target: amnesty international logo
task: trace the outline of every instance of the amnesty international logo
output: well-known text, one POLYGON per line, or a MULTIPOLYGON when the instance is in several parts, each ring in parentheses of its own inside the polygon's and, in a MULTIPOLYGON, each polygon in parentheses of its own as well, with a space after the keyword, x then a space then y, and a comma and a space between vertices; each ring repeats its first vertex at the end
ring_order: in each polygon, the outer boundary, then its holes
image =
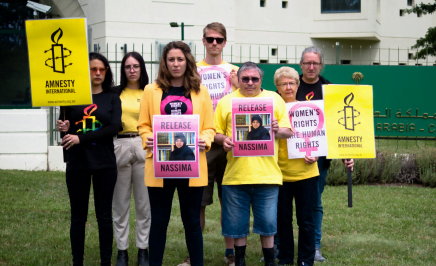
POLYGON ((74 124, 77 124, 82 123, 82 129, 77 130, 77 133, 81 131, 85 134, 86 134, 86 132, 99 130, 103 126, 102 123, 97 120, 95 116, 91 116, 92 113, 97 109, 97 105, 96 104, 92 104, 84 109, 84 115, 82 120, 78 121, 74 124), (90 127, 87 126, 87 122, 90 122, 90 127))
POLYGON ((328 150, 328 158, 375 158, 375 151, 373 105, 373 90, 372 86, 366 85, 338 85, 331 84, 327 85, 323 85, 323 92, 325 104, 325 110, 328 150))
POLYGON ((61 28, 59 26, 59 29, 52 33, 51 38, 51 39, 54 44, 52 44, 52 48, 45 51, 43 52, 46 53, 52 50, 52 56, 45 61, 45 65, 53 69, 53 72, 61 73, 65 73, 65 68, 68 66, 72 65, 72 63, 65 65, 64 59, 72 55, 72 51, 63 46, 63 44, 59 44, 59 40, 63 37, 63 32, 61 28), (51 66, 47 63, 51 61, 51 66), (65 53, 68 52, 68 54, 65 53))
POLYGON ((76 18, 72 19, 56 19, 26 20, 25 24, 28 49, 32 106, 59 106, 82 105, 88 106, 92 104, 92 99, 90 82, 88 44, 87 37, 87 24, 85 18, 76 18))
POLYGON ((362 123, 358 122, 356 125, 354 119, 360 116, 360 112, 356 110, 353 106, 349 106, 354 99, 354 95, 355 94, 351 93, 345 97, 344 100, 344 104, 346 105, 343 110, 338 111, 338 113, 344 112, 344 115, 338 121, 339 124, 345 127, 345 129, 354 131, 356 126, 362 123))

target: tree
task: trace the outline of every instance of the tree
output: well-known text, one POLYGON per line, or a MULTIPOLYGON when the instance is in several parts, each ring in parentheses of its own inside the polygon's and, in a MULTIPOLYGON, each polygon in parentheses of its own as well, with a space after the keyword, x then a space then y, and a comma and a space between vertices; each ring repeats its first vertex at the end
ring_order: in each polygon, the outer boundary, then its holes
MULTIPOLYGON (((436 56, 436 27, 430 27, 427 32, 425 36, 417 40, 416 44, 412 48, 418 49, 423 48, 417 52, 416 57, 418 59, 425 59, 429 55, 436 56)), ((420 4, 416 5, 412 8, 405 11, 409 14, 412 13, 423 14, 423 15, 435 13, 436 9, 436 3, 432 4, 425 4, 421 2, 420 4)))

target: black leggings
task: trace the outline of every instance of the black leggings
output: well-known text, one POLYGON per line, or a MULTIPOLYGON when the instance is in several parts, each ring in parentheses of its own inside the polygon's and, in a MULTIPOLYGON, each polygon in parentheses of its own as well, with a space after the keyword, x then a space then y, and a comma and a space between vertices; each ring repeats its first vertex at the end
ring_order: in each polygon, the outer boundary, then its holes
POLYGON ((95 211, 98 224, 100 249, 101 265, 111 265, 112 245, 113 240, 112 217, 112 201, 114 189, 117 178, 117 168, 109 169, 87 170, 67 170, 66 175, 66 182, 70 199, 71 213, 71 219, 70 236, 73 260, 73 265, 83 265, 83 261, 85 237, 85 225, 87 220, 90 189, 92 179, 94 194, 95 211))

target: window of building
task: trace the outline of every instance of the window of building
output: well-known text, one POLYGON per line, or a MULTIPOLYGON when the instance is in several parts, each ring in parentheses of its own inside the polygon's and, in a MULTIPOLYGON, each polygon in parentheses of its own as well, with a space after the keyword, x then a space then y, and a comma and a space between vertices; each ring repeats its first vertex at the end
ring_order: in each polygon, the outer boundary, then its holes
POLYGON ((287 64, 288 62, 288 60, 280 60, 280 64, 287 64))
POLYGON ((268 60, 262 59, 260 59, 259 63, 264 64, 268 63, 268 60))
POLYGON ((414 0, 407 0, 407 6, 413 6, 414 4, 414 0))
POLYGON ((420 17, 418 18, 422 17, 422 13, 418 12, 417 15, 417 17, 420 17))
POLYGON ((0 17, 2 21, 0 24, 0 49, 2 52, 1 65, 11 70, 6 72, 4 67, 0 73, 0 79, 2 82, 2 86, 0 86, 0 108, 31 108, 31 100, 30 81, 28 57, 27 43, 25 31, 25 19, 33 19, 33 10, 26 7, 26 1, 2 1, 0 4, 0 17))
POLYGON ((400 9, 399 11, 399 15, 402 17, 405 16, 405 10, 404 9, 400 9))
POLYGON ((351 60, 341 60, 341 65, 350 65, 351 64, 351 60))
POLYGON ((277 54, 277 48, 272 48, 271 50, 271 54, 272 56, 276 56, 277 54))
POLYGON ((260 0, 260 7, 265 7, 266 5, 266 0, 260 0))
POLYGON ((288 6, 288 1, 282 1, 282 8, 287 8, 288 6))
POLYGON ((407 64, 405 63, 399 63, 400 66, 405 66, 407 64))
POLYGON ((361 11, 361 0, 321 0, 321 13, 360 13, 361 11))
POLYGON ((414 59, 413 54, 414 53, 409 53, 408 55, 408 59, 411 60, 413 60, 414 59))
POLYGON ((373 65, 380 65, 380 63, 378 62, 373 62, 373 65))

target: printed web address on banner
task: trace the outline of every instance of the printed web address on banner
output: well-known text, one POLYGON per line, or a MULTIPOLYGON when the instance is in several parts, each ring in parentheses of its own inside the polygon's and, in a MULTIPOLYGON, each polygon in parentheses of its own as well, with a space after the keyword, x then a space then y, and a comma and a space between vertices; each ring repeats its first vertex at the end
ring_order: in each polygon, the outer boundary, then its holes
POLYGON ((75 100, 61 100, 57 101, 48 101, 49 104, 62 103, 75 103, 75 100))

